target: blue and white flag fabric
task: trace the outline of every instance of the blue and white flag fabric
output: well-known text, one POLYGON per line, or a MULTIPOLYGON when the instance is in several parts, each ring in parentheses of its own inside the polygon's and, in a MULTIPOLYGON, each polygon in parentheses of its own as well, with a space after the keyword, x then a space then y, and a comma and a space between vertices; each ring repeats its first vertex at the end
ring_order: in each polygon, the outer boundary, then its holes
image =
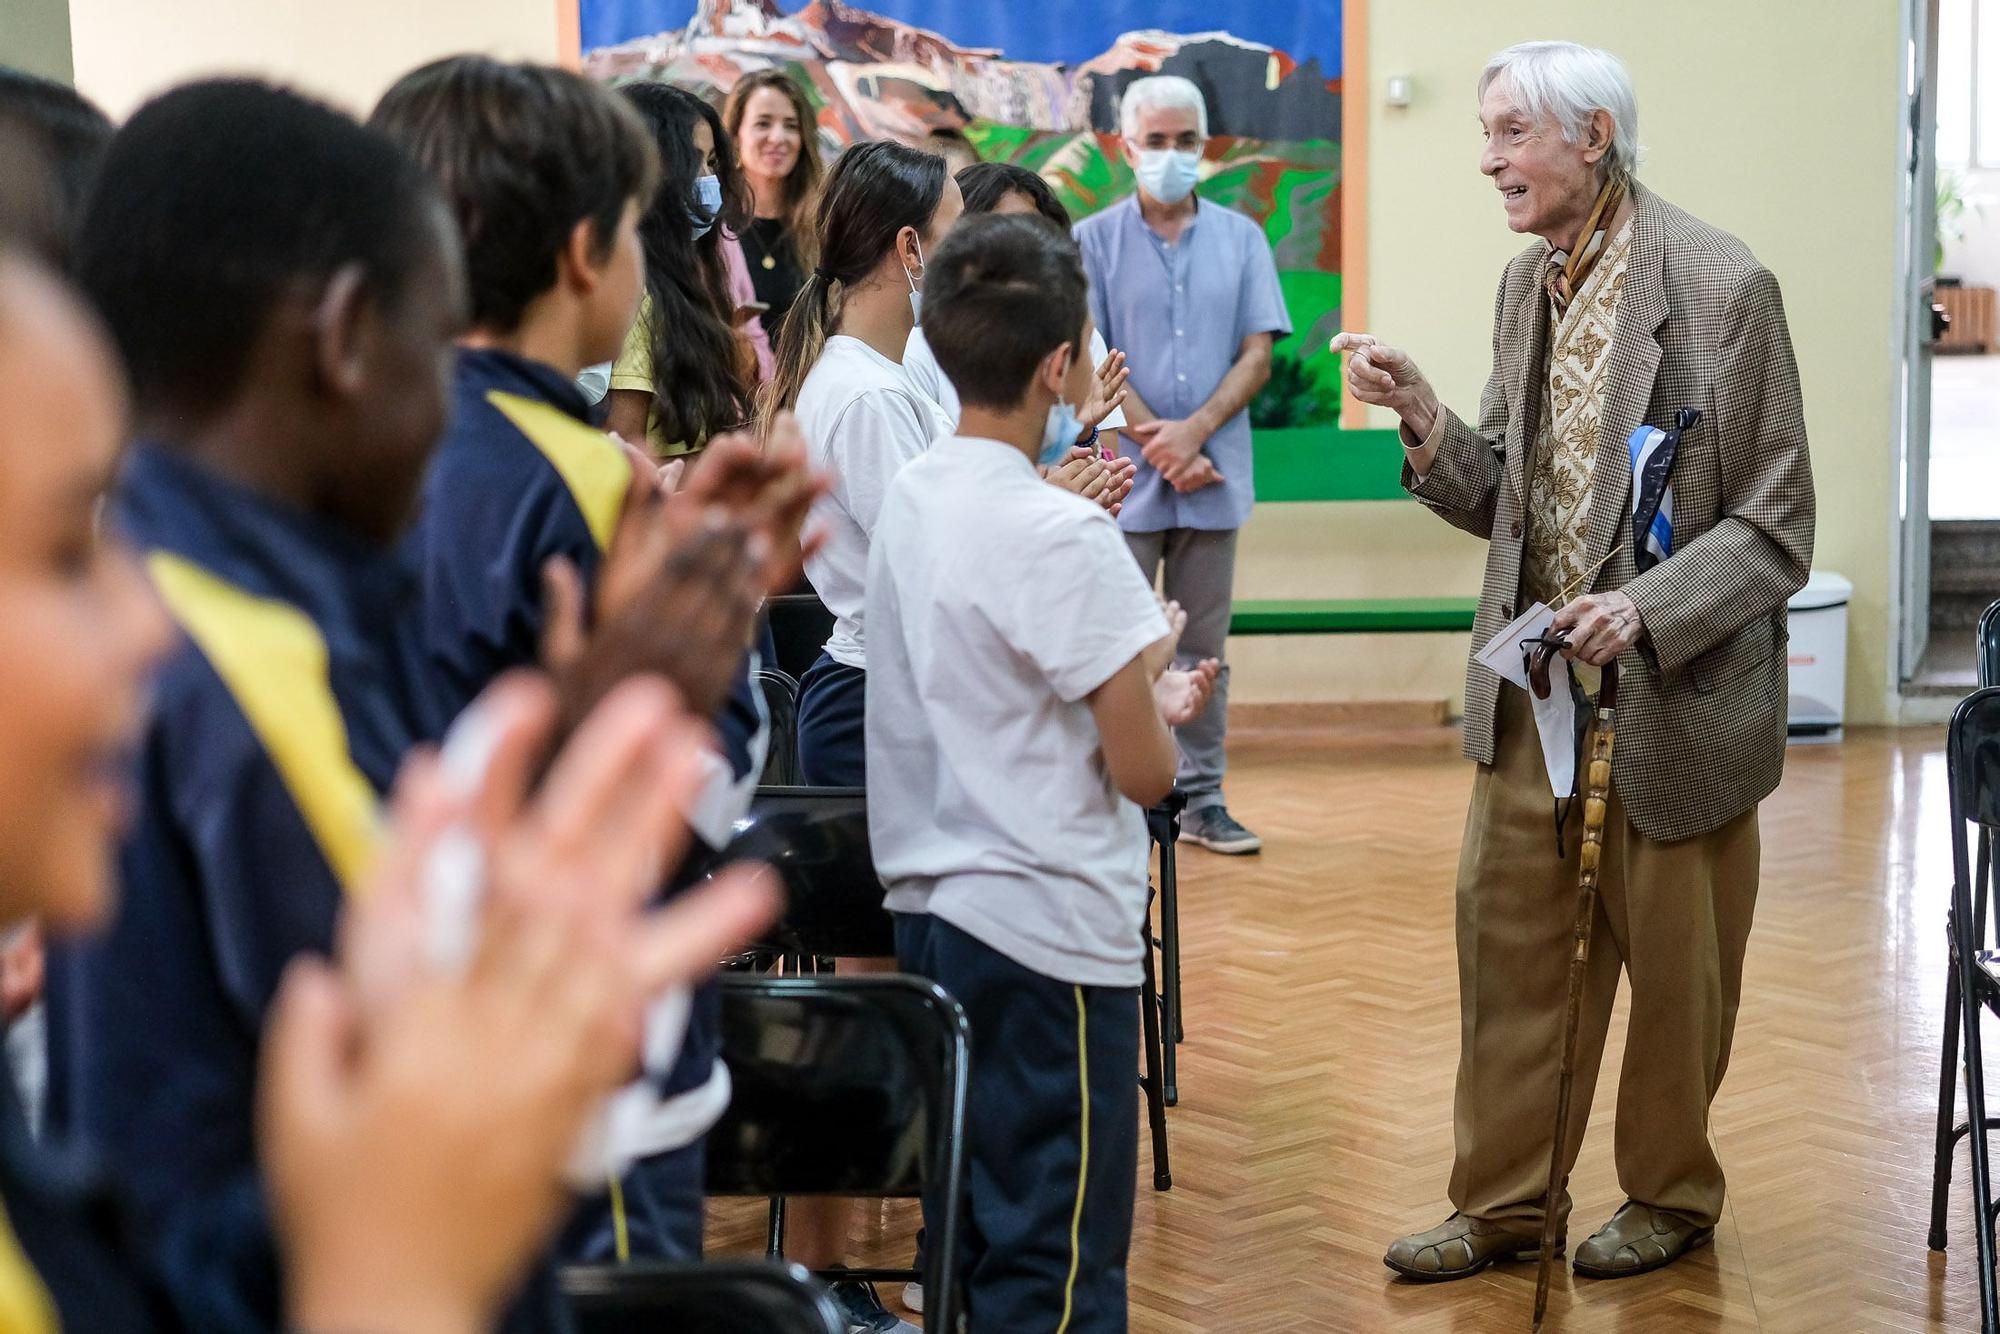
POLYGON ((1642 425, 1633 431, 1628 441, 1633 470, 1633 546, 1636 569, 1642 573, 1673 555, 1673 491, 1669 480, 1682 436, 1702 418, 1700 409, 1684 408, 1677 410, 1672 430, 1642 425))

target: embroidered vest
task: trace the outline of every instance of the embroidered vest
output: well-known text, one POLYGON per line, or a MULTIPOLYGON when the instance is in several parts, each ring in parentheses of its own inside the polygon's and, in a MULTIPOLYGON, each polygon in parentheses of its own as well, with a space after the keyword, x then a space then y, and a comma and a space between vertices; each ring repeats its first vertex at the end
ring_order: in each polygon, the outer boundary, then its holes
POLYGON ((1550 336, 1548 373, 1543 380, 1536 436, 1531 455, 1523 565, 1524 596, 1545 601, 1582 578, 1587 567, 1586 547, 1610 348, 1629 255, 1631 230, 1629 222, 1613 240, 1565 314, 1555 324, 1550 336))

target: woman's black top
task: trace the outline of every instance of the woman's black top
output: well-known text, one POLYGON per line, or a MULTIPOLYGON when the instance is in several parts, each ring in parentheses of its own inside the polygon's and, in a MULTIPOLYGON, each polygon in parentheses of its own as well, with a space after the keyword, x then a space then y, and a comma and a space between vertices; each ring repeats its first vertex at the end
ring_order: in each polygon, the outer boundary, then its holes
POLYGON ((766 332, 775 346, 782 321, 804 284, 805 276, 783 219, 756 218, 740 240, 757 299, 770 308, 760 316, 766 332))

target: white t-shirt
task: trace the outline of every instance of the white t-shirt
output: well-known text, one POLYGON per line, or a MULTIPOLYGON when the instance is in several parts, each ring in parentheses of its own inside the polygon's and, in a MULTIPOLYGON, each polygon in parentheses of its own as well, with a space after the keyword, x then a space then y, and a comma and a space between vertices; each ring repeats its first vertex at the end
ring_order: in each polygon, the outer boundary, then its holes
MULTIPOLYGON (((920 326, 913 330, 905 349, 903 367, 909 379, 942 408, 955 430, 961 415, 960 399, 955 389, 944 375, 928 345, 922 330, 920 326)), ((1090 363, 1093 369, 1101 364, 1108 354, 1108 348, 1101 334, 1093 327, 1090 342, 1090 363)), ((1120 406, 1114 409, 1098 426, 1101 431, 1119 430, 1127 424, 1120 406)))
POLYGON ((796 409, 813 467, 832 473, 832 489, 814 505, 813 524, 827 533, 825 545, 806 563, 807 577, 837 623, 824 651, 837 662, 850 667, 866 669, 862 626, 870 541, 885 492, 898 471, 954 428, 935 402, 912 384, 901 366, 854 337, 833 335, 800 389, 796 409))
POLYGON ((1108 771, 1088 697, 1169 629, 1114 520, 1099 506, 1044 482, 1024 454, 1001 442, 960 437, 943 441, 898 474, 880 511, 870 563, 867 608, 870 642, 866 731, 872 848, 891 911, 934 914, 1044 977, 1083 985, 1136 986, 1142 978, 1141 926, 1146 910, 1148 844, 1143 812, 1118 792, 1108 771))

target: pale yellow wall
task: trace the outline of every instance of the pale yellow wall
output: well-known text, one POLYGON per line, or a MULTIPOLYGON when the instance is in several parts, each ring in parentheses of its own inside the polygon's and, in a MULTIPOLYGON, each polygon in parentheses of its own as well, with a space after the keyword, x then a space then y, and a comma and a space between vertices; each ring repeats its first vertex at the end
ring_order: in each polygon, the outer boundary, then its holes
POLYGON ((67 0, 0 0, 0 64, 66 82, 71 79, 70 38, 67 0))
MULTIPOLYGON (((1369 320, 1375 333, 1411 351, 1448 402, 1470 417, 1488 369, 1492 295, 1502 265, 1524 242, 1506 230, 1492 188, 1476 171, 1475 79, 1488 55, 1515 40, 1561 37, 1610 48, 1628 63, 1638 92, 1644 180, 1669 199, 1743 238, 1782 282, 1801 372, 1819 491, 1818 566, 1847 574, 1857 584, 1850 629, 1849 710, 1854 721, 1881 720, 1886 697, 1891 511, 1895 491, 1893 322, 1898 134, 1898 4, 1891 0, 1688 0, 1665 6, 1628 0, 1536 0, 1505 6, 1477 0, 1369 0, 1370 147, 1367 191, 1369 320), (1394 74, 1412 78, 1416 102, 1406 110, 1382 107, 1379 89, 1394 74)), ((1261 506, 1244 537, 1239 597, 1475 594, 1484 551, 1414 506, 1383 504, 1261 506)), ((1241 700, 1460 698, 1465 639, 1455 636, 1233 641, 1233 699, 1241 700)))
POLYGON ((124 116, 148 96, 188 77, 219 73, 249 73, 287 81, 362 114, 399 75, 433 57, 469 50, 522 59, 555 60, 559 54, 557 6, 553 0, 71 0, 70 24, 77 86, 116 116, 124 116))

